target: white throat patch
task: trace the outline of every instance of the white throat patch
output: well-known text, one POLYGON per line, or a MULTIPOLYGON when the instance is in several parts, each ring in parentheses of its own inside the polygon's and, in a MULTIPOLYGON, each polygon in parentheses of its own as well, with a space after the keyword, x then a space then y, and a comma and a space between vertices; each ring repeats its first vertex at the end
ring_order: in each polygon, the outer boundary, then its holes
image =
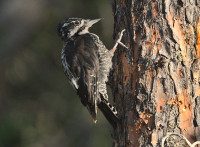
POLYGON ((79 35, 85 34, 90 32, 88 30, 89 28, 88 27, 86 28, 80 32, 79 31, 79 35))

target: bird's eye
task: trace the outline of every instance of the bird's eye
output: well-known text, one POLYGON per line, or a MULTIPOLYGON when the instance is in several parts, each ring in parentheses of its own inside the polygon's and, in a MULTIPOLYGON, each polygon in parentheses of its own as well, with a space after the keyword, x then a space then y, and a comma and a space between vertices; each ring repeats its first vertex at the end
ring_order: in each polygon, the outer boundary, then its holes
POLYGON ((75 25, 79 25, 81 23, 79 21, 75 21, 74 23, 75 25))

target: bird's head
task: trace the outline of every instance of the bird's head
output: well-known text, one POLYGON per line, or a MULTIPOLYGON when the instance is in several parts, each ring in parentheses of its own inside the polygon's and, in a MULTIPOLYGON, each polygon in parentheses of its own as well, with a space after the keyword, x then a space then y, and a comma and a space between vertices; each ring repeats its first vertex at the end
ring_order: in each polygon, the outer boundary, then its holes
POLYGON ((58 33, 59 35, 62 39, 63 40, 67 40, 71 38, 76 35, 80 35, 83 34, 88 33, 88 29, 94 24, 101 20, 102 19, 95 19, 91 20, 91 19, 73 18, 70 18, 66 19, 64 21, 60 22, 57 29, 58 29, 58 33))

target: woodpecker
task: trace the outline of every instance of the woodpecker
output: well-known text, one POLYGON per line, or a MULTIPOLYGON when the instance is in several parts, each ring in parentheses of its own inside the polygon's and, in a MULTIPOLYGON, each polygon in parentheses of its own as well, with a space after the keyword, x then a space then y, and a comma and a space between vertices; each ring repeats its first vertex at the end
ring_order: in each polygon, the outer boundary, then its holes
POLYGON ((82 103, 89 111, 92 117, 95 124, 97 120, 97 107, 101 110, 107 119, 112 125, 116 123, 119 119, 119 115, 114 107, 108 102, 108 98, 106 86, 106 83, 108 80, 109 73, 112 67, 112 58, 114 53, 117 48, 118 44, 119 44, 127 48, 121 41, 123 34, 124 30, 122 30, 116 43, 112 49, 108 50, 96 34, 89 32, 89 28, 94 24, 100 21, 102 19, 96 19, 90 20, 92 19, 72 18, 68 18, 58 24, 58 33, 61 38, 63 42, 63 47, 61 53, 61 60, 64 72, 68 78, 71 84, 74 88, 79 96, 82 103))

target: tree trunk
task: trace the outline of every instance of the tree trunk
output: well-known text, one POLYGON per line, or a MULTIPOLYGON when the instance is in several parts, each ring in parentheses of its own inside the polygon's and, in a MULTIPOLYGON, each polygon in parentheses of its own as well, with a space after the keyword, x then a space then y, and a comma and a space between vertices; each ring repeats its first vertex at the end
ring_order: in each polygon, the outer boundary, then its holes
MULTIPOLYGON (((113 6, 114 20, 114 37, 123 29, 126 29, 122 42, 124 42, 130 49, 126 49, 120 46, 114 57, 113 71, 111 75, 111 86, 114 98, 114 102, 122 118, 121 123, 115 128, 113 136, 113 145, 122 147, 127 146, 134 147, 142 146, 146 147, 151 146, 161 146, 162 139, 169 133, 181 134, 185 137, 192 143, 200 139, 200 16, 200 0, 114 0, 113 6)), ((179 135, 168 135, 164 141, 164 146, 187 146, 186 139, 179 135)))

